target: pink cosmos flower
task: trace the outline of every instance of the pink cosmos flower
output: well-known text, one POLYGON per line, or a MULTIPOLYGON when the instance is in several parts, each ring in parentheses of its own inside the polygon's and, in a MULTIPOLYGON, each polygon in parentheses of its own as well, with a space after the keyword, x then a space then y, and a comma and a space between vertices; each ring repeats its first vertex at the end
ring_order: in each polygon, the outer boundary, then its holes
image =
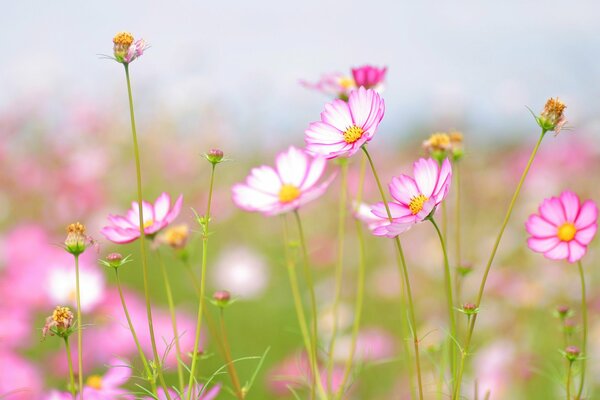
POLYGON ((311 123, 305 133, 306 150, 310 153, 323 156, 330 159, 342 156, 350 156, 357 152, 361 146, 370 141, 376 132, 378 126, 384 115, 385 107, 384 101, 375 90, 362 88, 351 92, 348 102, 338 99, 325 105, 325 109, 321 114, 321 121, 311 123))
POLYGON ((269 166, 263 166, 252 169, 245 182, 234 185, 232 189, 234 203, 239 207, 247 211, 256 211, 268 216, 276 215, 298 209, 301 206, 317 198, 323 194, 333 179, 333 175, 324 182, 317 184, 326 167, 326 160, 321 157, 312 158, 302 150, 291 146, 288 150, 281 153, 276 157, 276 169, 269 166))
POLYGON ((104 376, 94 375, 88 376, 84 387, 83 394, 85 398, 93 400, 106 400, 121 399, 125 400, 134 399, 134 395, 128 393, 128 391, 120 387, 128 381, 132 372, 131 367, 118 360, 113 360, 111 363, 112 366, 104 376))
MULTIPOLYGON (((142 202, 144 223, 144 233, 147 235, 154 235, 173 221, 178 215, 181 209, 183 198, 181 194, 177 199, 171 209, 171 196, 166 193, 162 193, 157 199, 154 204, 144 201, 142 202)), ((128 243, 133 241, 140 237, 139 218, 139 206, 137 202, 132 202, 132 208, 127 212, 126 216, 109 215, 108 219, 111 224, 101 229, 101 233, 109 240, 115 243, 120 244, 128 243)))
POLYGON ((332 97, 336 97, 346 101, 351 91, 357 87, 353 79, 353 78, 340 73, 331 73, 323 75, 319 81, 315 83, 311 83, 303 80, 299 81, 301 85, 309 89, 316 90, 332 97))
MULTIPOLYGON (((379 236, 395 237, 409 229, 413 225, 426 219, 444 199, 448 192, 451 183, 452 171, 450 161, 446 158, 440 167, 437 161, 431 158, 427 159, 422 158, 413 164, 414 178, 403 174, 392 179, 389 188, 393 201, 389 202, 389 208, 392 217, 392 221, 375 228, 372 233, 379 236)), ((381 201, 373 206, 372 213, 383 220, 389 218, 384 205, 381 201)))
POLYGON ((383 83, 387 71, 387 67, 380 68, 369 65, 365 65, 357 68, 352 68, 352 74, 357 87, 364 87, 367 89, 376 89, 380 88, 383 83))
POLYGON ((531 235, 528 239, 528 245, 531 250, 539 253, 543 253, 546 258, 557 260, 566 259, 571 263, 578 261, 584 256, 587 250, 587 245, 592 241, 597 229, 598 209, 594 201, 588 200, 581 204, 578 196, 573 192, 565 191, 558 197, 552 197, 543 201, 538 210, 540 214, 531 214, 526 223, 527 232, 531 235))

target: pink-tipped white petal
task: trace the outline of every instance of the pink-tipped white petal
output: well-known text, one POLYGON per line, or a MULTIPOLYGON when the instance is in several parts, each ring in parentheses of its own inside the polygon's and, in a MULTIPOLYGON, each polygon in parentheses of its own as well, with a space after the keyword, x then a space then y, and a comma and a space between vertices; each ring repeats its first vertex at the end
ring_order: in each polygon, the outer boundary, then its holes
POLYGON ((332 159, 341 156, 351 156, 358 150, 353 148, 353 146, 343 141, 342 142, 333 144, 307 143, 306 147, 306 151, 310 154, 314 156, 321 156, 327 159, 332 159))
POLYGON ((419 221, 423 221, 426 217, 428 217, 434 209, 436 205, 436 202, 434 198, 431 198, 424 202, 421 211, 418 212, 416 216, 417 217, 419 221))
POLYGON ((414 163, 414 175, 416 184, 420 192, 427 197, 431 197, 436 186, 437 185, 439 168, 438 164, 435 160, 422 158, 414 163))
POLYGON ((577 229, 582 229, 596 223, 598 218, 598 208, 594 202, 590 200, 586 200, 582 205, 579 211, 579 215, 577 217, 575 221, 575 225, 577 229))
POLYGON ((580 206, 580 202, 578 196, 574 193, 570 191, 565 191, 559 197, 563 207, 565 214, 566 221, 574 222, 576 218, 579 213, 580 206))
POLYGON ((333 102, 326 104, 324 110, 321 114, 321 120, 326 123, 332 126, 342 132, 346 131, 346 129, 352 126, 353 122, 350 110, 348 105, 345 101, 339 100, 334 100, 333 102))
POLYGON ((136 240, 140 235, 139 229, 124 229, 112 226, 108 226, 101 229, 100 233, 105 236, 108 240, 118 244, 123 244, 132 242, 136 240))
MULTIPOLYGON (((390 202, 388 204, 389 209, 392 219, 397 219, 412 216, 412 214, 408 208, 404 205, 396 203, 390 202)), ((378 217, 383 218, 389 218, 387 211, 383 202, 380 202, 373 205, 371 209, 371 212, 378 217)))
POLYGON ((540 216, 551 223, 557 226, 560 226, 566 222, 566 218, 564 212, 563 206, 558 198, 552 197, 543 201, 539 208, 540 216))
POLYGON ((322 157, 316 157, 311 162, 307 172, 302 181, 300 185, 300 190, 305 190, 315 185, 322 176, 324 172, 327 165, 326 159, 322 157))
POLYGON ((243 184, 237 184, 232 187, 233 199, 234 203, 239 207, 247 211, 258 211, 263 212, 273 207, 279 203, 278 197, 262 192, 243 184))
POLYGON ((552 237, 556 237, 558 228, 554 225, 542 218, 538 215, 532 214, 528 219, 525 225, 528 233, 535 237, 542 238, 552 237))
POLYGON ((433 196, 438 204, 445 198, 450 188, 451 183, 452 179, 452 169, 450 161, 446 158, 443 162, 439 172, 437 183, 435 188, 433 192, 433 196))
POLYGON ((171 210, 168 212, 163 221, 166 222, 165 226, 170 223, 174 221, 181 211, 183 199, 183 195, 180 195, 175 202, 171 210))
POLYGON ((154 204, 154 216, 155 220, 161 221, 165 218, 169 211, 171 202, 171 198, 169 194, 164 191, 156 200, 154 204))
POLYGON ((390 193, 395 200, 406 205, 409 205, 412 198, 418 196, 420 193, 418 188, 414 179, 406 175, 401 174, 397 177, 394 177, 389 185, 389 189, 390 193))
POLYGON ((577 262, 579 260, 586 254, 587 248, 587 247, 580 244, 577 241, 573 240, 568 243, 569 249, 568 261, 571 263, 577 262))
POLYGON ((387 237, 393 238, 407 231, 413 226, 414 226, 414 223, 409 223, 395 222, 395 221, 386 226, 387 233, 386 234, 387 237))
POLYGON ((308 170, 308 158, 304 151, 298 149, 292 146, 290 146, 288 150, 279 154, 276 158, 276 166, 278 174, 283 184, 291 184, 297 187, 301 185, 308 170))
POLYGON ((121 216, 117 215, 114 215, 110 214, 107 218, 111 224, 117 227, 124 229, 137 229, 139 225, 140 224, 132 224, 130 220, 121 216))
POLYGON ((343 133, 334 127, 328 124, 318 121, 320 122, 314 122, 309 125, 308 129, 305 130, 305 143, 336 144, 343 142, 345 143, 343 133))
POLYGON ((277 196, 282 185, 281 179, 277 173, 272 167, 266 166, 260 166, 252 169, 246 180, 247 185, 257 190, 273 195, 277 196))

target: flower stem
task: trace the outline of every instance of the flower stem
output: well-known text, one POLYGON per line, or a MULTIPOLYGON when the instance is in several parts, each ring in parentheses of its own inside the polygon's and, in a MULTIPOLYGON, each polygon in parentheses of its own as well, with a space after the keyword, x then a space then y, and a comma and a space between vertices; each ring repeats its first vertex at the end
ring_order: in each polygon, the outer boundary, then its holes
POLYGON ((572 366, 573 362, 569 360, 568 363, 567 371, 566 390, 566 400, 571 400, 571 384, 572 366))
POLYGON ((438 235, 442 249, 444 260, 444 277, 446 289, 446 294, 451 338, 449 338, 448 344, 450 347, 450 364, 452 377, 454 378, 456 371, 456 349, 454 345, 454 340, 457 340, 457 329, 455 317, 454 303, 452 289, 452 281, 450 268, 448 258, 447 250, 444 238, 433 216, 430 219, 438 235))
POLYGON ((227 364, 227 366, 235 391, 236 395, 239 400, 244 400, 244 392, 243 392, 231 354, 230 346, 227 339, 226 328, 224 320, 224 309, 220 307, 220 314, 219 312, 220 320, 221 336, 223 345, 223 349, 227 364))
POLYGON ((177 326, 177 322, 174 303, 172 293, 169 277, 167 273, 165 265, 159 250, 157 248, 156 253, 158 258, 165 287, 173 332, 177 359, 177 372, 180 391, 182 394, 184 391, 184 373, 182 364, 183 362, 182 354, 180 344, 180 339, 177 326))
POLYGON ((66 352, 68 364, 70 381, 70 391, 72 395, 73 399, 76 399, 76 389, 74 375, 72 359, 69 341, 68 336, 64 336, 64 340, 66 348, 66 352))
MULTIPOLYGON (((510 203, 506 214, 488 260, 480 286, 476 302, 476 307, 479 308, 481 303, 488 275, 504 232, 509 220, 519 194, 543 139, 547 131, 542 129, 541 135, 535 145, 517 186, 510 203)), ((458 371, 456 384, 453 396, 453 400, 458 400, 460 397, 460 388, 465 365, 465 361, 469 351, 472 337, 478 314, 472 315, 468 330, 465 344, 462 351, 461 360, 458 371)))
POLYGON ((327 389, 328 393, 333 393, 332 384, 335 344, 338 327, 338 312, 341 294, 341 289, 343 276, 344 254, 345 224, 346 214, 348 161, 345 157, 340 159, 341 167, 341 180, 339 205, 338 226, 338 260, 335 272, 335 279, 334 300, 332 310, 333 319, 332 334, 329 349, 327 389))
MULTIPOLYGON (((401 269, 401 276, 403 276, 409 309, 409 319, 412 326, 411 330, 415 355, 415 362, 417 375, 419 395, 419 399, 423 400, 423 395, 419 347, 419 343, 414 306, 411 287, 406 264, 404 255, 400 240, 397 236, 394 241, 399 257, 399 265, 401 269)), ((390 220, 392 220, 391 214, 384 190, 371 157, 365 145, 360 148, 362 148, 368 160, 383 202, 390 220)))
POLYGON ((127 85, 131 125, 136 171, 137 194, 138 200, 138 211, 140 235, 140 248, 142 264, 144 291, 148 326, 154 360, 161 385, 164 389, 167 400, 171 400, 162 370, 161 360, 157 349, 154 331, 148 279, 148 269, 144 228, 143 203, 142 183, 140 158, 135 119, 133 100, 128 64, 124 64, 127 85))
MULTIPOLYGON (((202 239, 202 257, 199 300, 198 311, 198 316, 192 357, 188 387, 191 388, 194 382, 195 376, 195 368, 198 354, 198 350, 202 320, 204 305, 206 276, 208 243, 210 215, 215 173, 216 164, 212 164, 206 213, 202 221, 203 234, 202 239)), ((186 399, 190 400, 191 396, 192 390, 188 390, 186 399)))
POLYGON ((577 396, 576 399, 581 399, 585 381, 586 365, 587 352, 586 348, 587 346, 588 324, 587 306, 586 293, 586 289, 584 272, 583 267, 581 261, 578 261, 578 267, 581 283, 581 300, 582 316, 583 330, 582 347, 582 351, 583 357, 581 357, 581 378, 577 396))
POLYGON ((78 378, 80 399, 83 400, 83 368, 82 345, 82 316, 81 309, 80 286, 79 256, 80 255, 74 255, 75 266, 76 276, 76 293, 77 315, 77 339, 78 361, 78 378))
POLYGON ((147 379, 151 386, 153 394, 157 395, 155 379, 146 357, 141 346, 136 332, 129 313, 125 300, 123 293, 121 284, 120 279, 117 268, 115 268, 115 272, 118 291, 121 302, 126 318, 127 322, 143 365, 146 373, 147 379))
POLYGON ((300 216, 297 210, 294 210, 294 214, 299 232, 300 244, 302 252, 304 268, 305 278, 310 294, 310 304, 312 316, 311 347, 313 362, 313 379, 322 397, 328 399, 325 390, 322 386, 318 363, 318 318, 316 298, 312 276, 310 268, 310 264, 304 232, 300 216))
MULTIPOLYGON (((460 163, 457 161, 455 161, 453 169, 455 180, 455 188, 454 188, 456 196, 455 201, 455 253, 456 251, 455 258, 456 266, 460 267, 462 262, 461 257, 461 190, 460 167, 460 163)), ((458 302, 461 300, 457 298, 458 302)))

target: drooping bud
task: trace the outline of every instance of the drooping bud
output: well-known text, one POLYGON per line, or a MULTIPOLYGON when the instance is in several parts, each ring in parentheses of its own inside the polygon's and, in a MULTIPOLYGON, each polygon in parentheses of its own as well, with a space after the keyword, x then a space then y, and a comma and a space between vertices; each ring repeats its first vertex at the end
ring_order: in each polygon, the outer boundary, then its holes
POLYGON ((68 225, 67 230, 67 237, 64 242, 66 251, 70 253, 75 256, 79 255, 85 251, 90 241, 89 237, 85 233, 86 229, 84 225, 78 222, 68 225))

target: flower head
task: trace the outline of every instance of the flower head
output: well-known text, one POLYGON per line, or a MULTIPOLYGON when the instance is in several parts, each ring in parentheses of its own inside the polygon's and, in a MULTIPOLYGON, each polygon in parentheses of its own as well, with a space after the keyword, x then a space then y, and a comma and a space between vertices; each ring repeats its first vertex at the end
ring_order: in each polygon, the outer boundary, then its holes
POLYGON ((435 132, 426 140, 422 144, 423 148, 429 153, 429 155, 437 160, 441 163, 446 158, 450 158, 456 161, 462 157, 463 153, 462 143, 463 141, 463 134, 455 131, 450 133, 442 132, 435 132))
POLYGON ((446 158, 441 166, 433 158, 425 159, 421 158, 413 164, 414 178, 403 174, 392 179, 389 188, 393 201, 389 202, 389 209, 393 221, 389 221, 387 211, 383 203, 377 203, 371 210, 375 216, 388 221, 380 226, 373 230, 373 234, 380 236, 395 237, 409 229, 412 225, 426 219, 444 199, 448 192, 451 183, 452 171, 450 161, 446 158))
POLYGON ((558 197, 552 197, 544 200, 539 207, 538 214, 533 214, 527 219, 526 226, 527 232, 531 235, 528 239, 528 245, 531 250, 543 254, 547 258, 555 260, 567 259, 571 264, 581 259, 586 253, 588 244, 592 241, 597 229, 598 208, 593 201, 588 200, 581 204, 577 194, 566 190, 558 197))
POLYGON ((118 360, 113 360, 111 363, 111 367, 105 375, 89 375, 86 380, 83 392, 86 398, 97 399, 95 400, 127 399, 133 400, 134 396, 120 386, 124 385, 129 379, 132 372, 132 367, 124 364, 118 360))
POLYGON ((47 317, 45 324, 42 330, 42 336, 45 337, 48 335, 52 336, 57 335, 63 337, 68 337, 72 333, 72 329, 73 320, 74 316, 69 307, 57 306, 53 312, 51 316, 47 317))
POLYGON ((117 61, 124 64, 128 64, 143 54, 143 52, 149 47, 143 39, 135 41, 133 35, 128 32, 118 32, 113 39, 113 51, 116 62, 117 61))
POLYGON ((190 230, 188 224, 178 224, 167 228, 157 238, 158 242, 163 243, 175 249, 183 249, 186 245, 189 238, 189 232, 190 230))
POLYGON ((214 165, 219 163, 223 161, 224 154, 222 150, 218 149, 212 149, 207 153, 205 154, 205 158, 212 164, 214 165))
POLYGON ((354 80, 351 76, 347 76, 340 73, 332 73, 330 74, 323 75, 319 81, 315 83, 311 83, 303 80, 300 81, 300 84, 309 89, 316 90, 321 92, 329 96, 338 98, 346 101, 348 98, 351 91, 357 87, 354 80))
POLYGON ((247 211, 257 211, 269 216, 275 215, 295 210, 307 203, 319 197, 324 193, 334 176, 321 183, 318 183, 326 167, 326 160, 321 157, 311 157, 302 150, 291 146, 288 150, 281 153, 276 157, 276 169, 269 166, 263 166, 252 169, 245 182, 234 185, 232 189, 234 203, 239 207, 247 211))
POLYGON ((359 150, 361 146, 370 141, 376 132, 378 126, 384 116, 385 108, 384 101, 376 91, 362 87, 351 93, 347 102, 339 99, 325 105, 325 109, 321 114, 321 121, 311 123, 305 133, 306 149, 309 153, 322 156, 330 159, 342 156, 351 156, 359 150))
POLYGON ((365 65, 357 68, 352 68, 352 73, 355 83, 357 87, 364 87, 367 89, 375 89, 379 91, 385 79, 385 76, 387 71, 387 67, 380 68, 369 65, 365 65))
POLYGON ((77 256, 84 252, 86 249, 93 241, 90 237, 86 235, 86 229, 84 225, 78 222, 71 224, 67 226, 67 237, 64 243, 66 251, 76 256, 77 256))
MULTIPOLYGON (((142 202, 143 218, 143 228, 145 235, 152 236, 159 232, 174 220, 178 215, 181 209, 183 198, 182 194, 179 196, 172 207, 170 195, 166 193, 162 193, 153 204, 145 201, 142 202)), ((120 244, 132 242, 140 237, 139 204, 136 202, 132 202, 132 208, 127 212, 126 216, 113 215, 109 215, 108 218, 110 224, 101 229, 101 233, 110 241, 120 244)))
POLYGON ((566 105, 557 98, 550 98, 546 103, 543 110, 540 115, 535 118, 539 126, 546 131, 553 131, 558 134, 566 122, 566 118, 563 113, 566 105))

